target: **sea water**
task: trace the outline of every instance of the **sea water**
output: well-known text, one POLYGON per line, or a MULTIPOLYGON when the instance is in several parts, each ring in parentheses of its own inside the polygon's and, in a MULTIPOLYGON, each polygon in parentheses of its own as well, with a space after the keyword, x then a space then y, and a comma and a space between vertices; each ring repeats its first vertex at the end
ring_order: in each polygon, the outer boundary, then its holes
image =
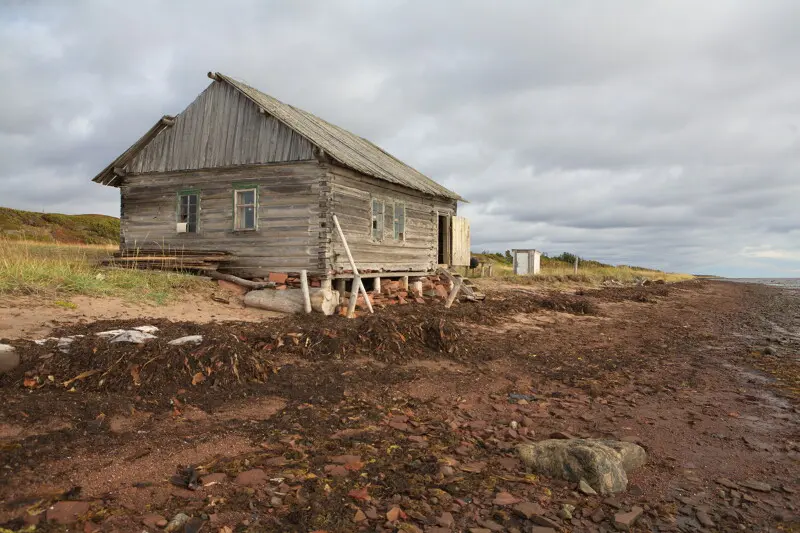
POLYGON ((800 289, 800 278, 726 278, 727 280, 736 282, 751 283, 756 283, 791 289, 800 289))

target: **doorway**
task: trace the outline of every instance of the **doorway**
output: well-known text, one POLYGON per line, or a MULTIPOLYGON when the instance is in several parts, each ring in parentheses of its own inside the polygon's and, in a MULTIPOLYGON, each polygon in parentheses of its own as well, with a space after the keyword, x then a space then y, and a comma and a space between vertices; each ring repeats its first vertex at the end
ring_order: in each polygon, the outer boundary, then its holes
POLYGON ((438 264, 448 265, 450 264, 451 250, 451 242, 450 219, 450 215, 444 215, 438 214, 438 233, 437 260, 438 264))

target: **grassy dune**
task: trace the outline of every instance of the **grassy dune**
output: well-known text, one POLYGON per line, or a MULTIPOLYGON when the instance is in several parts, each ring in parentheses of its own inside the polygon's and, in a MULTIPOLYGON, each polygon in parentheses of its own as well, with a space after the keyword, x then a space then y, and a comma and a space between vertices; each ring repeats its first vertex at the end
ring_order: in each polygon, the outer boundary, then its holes
POLYGON ((0 294, 36 295, 46 298, 67 297, 71 295, 114 296, 132 300, 143 300, 163 304, 182 293, 205 284, 201 278, 188 274, 127 269, 100 268, 97 263, 100 259, 109 255, 116 249, 117 245, 76 245, 30 241, 0 238, 0 294))
POLYGON ((110 216, 89 214, 85 215, 69 215, 54 213, 40 213, 0 207, 0 238, 15 240, 21 240, 45 242, 55 242, 75 244, 114 244, 118 242, 120 230, 119 219, 110 216))
POLYGON ((577 283, 597 285, 607 281, 616 281, 626 284, 637 282, 642 279, 655 280, 663 280, 669 282, 681 281, 694 278, 691 274, 669 273, 657 270, 622 265, 618 266, 607 265, 593 261, 584 261, 579 263, 578 273, 574 274, 574 264, 553 258, 541 257, 541 274, 534 276, 517 276, 513 274, 512 264, 493 254, 474 254, 485 264, 493 264, 493 276, 516 284, 540 284, 577 283))

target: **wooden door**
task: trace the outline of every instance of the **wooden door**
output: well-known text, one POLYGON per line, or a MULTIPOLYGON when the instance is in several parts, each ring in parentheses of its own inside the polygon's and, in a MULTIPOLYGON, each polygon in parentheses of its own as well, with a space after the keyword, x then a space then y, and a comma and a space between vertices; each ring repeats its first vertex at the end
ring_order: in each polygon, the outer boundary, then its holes
POLYGON ((451 265, 456 266, 468 266, 470 263, 470 230, 469 221, 466 217, 453 216, 451 225, 452 229, 452 256, 451 265))
POLYGON ((529 272, 529 253, 526 249, 522 251, 515 251, 514 262, 514 273, 517 275, 527 275, 529 272))

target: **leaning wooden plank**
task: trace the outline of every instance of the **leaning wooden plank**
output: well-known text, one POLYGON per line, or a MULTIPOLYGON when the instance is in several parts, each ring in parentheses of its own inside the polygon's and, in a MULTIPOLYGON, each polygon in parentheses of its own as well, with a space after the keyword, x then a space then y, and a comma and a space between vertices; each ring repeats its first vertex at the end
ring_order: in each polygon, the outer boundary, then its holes
POLYGON ((361 280, 359 275, 355 274, 352 285, 349 299, 348 303, 347 318, 353 318, 355 315, 355 309, 357 300, 361 285, 361 280))
POLYGON ((463 284, 462 278, 458 276, 455 280, 453 288, 448 296, 445 304, 445 308, 450 308, 463 284))
MULTIPOLYGON (((363 292, 366 304, 371 314, 374 312, 369 296, 365 289, 352 255, 346 239, 338 220, 337 215, 334 214, 332 217, 345 250, 354 275, 353 283, 356 288, 355 290, 351 291, 351 296, 354 292, 357 299, 359 289, 363 292)), ((348 317, 354 316, 354 308, 352 313, 348 310, 348 317)))
MULTIPOLYGON (((294 289, 287 290, 254 290, 247 293, 244 298, 244 305, 251 307, 288 313, 302 313, 305 309, 305 299, 301 291, 294 289)), ((338 303, 338 293, 325 289, 310 289, 310 296, 312 310, 328 315, 332 315, 338 303)))
POLYGON ((307 274, 307 270, 301 270, 300 274, 301 288, 303 297, 304 305, 304 309, 307 314, 312 312, 312 307, 310 297, 309 287, 307 274))
MULTIPOLYGON (((455 276, 447 270, 442 268, 439 268, 436 273, 443 275, 448 278, 451 283, 455 284, 457 279, 462 279, 461 275, 455 276)), ((474 296, 474 292, 471 287, 463 283, 461 289, 466 295, 470 296, 474 296)))
POLYGON ((263 289, 277 286, 275 282, 256 282, 244 279, 233 275, 220 273, 215 271, 210 271, 208 275, 214 279, 228 281, 252 289, 263 289))

